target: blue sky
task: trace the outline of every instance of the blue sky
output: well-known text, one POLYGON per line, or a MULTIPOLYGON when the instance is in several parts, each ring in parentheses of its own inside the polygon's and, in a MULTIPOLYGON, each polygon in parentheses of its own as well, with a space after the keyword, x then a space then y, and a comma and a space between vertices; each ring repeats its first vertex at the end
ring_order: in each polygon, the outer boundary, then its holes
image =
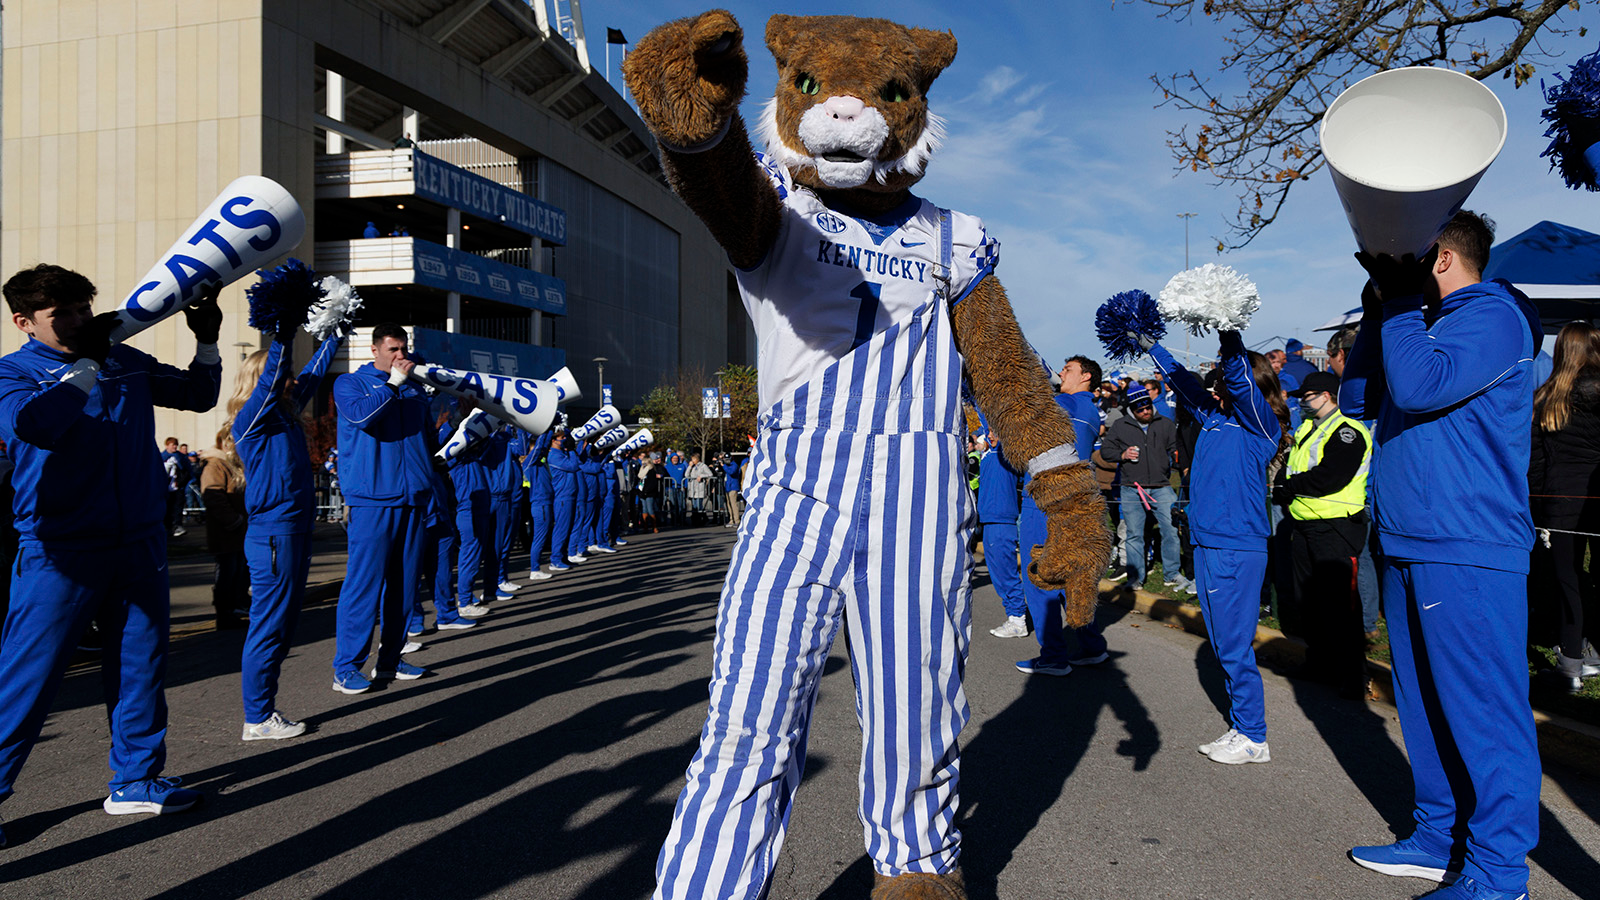
MULTIPOLYGON (((1165 132, 1199 120, 1163 106, 1149 75, 1194 69, 1209 74, 1224 51, 1223 30, 1198 17, 1184 23, 1158 19, 1147 4, 1099 0, 1047 3, 993 0, 977 3, 920 3, 879 0, 869 12, 909 25, 954 31, 958 56, 930 91, 930 107, 949 122, 949 139, 916 192, 941 205, 981 216, 1001 245, 1000 277, 1029 339, 1053 362, 1077 352, 1100 358, 1103 352, 1093 333, 1093 311, 1115 292, 1139 287, 1154 294, 1184 265, 1184 227, 1177 214, 1190 211, 1189 265, 1216 262, 1232 266, 1256 282, 1263 302, 1244 338, 1252 347, 1289 336, 1319 345, 1326 336, 1311 331, 1334 315, 1357 305, 1364 274, 1351 257, 1355 245, 1325 169, 1295 188, 1278 221, 1245 249, 1219 254, 1214 249, 1237 202, 1233 189, 1215 186, 1203 175, 1174 172, 1165 132)), ((1504 240, 1545 219, 1600 232, 1600 195, 1569 190, 1539 155, 1546 143, 1538 116, 1544 104, 1536 86, 1518 89, 1495 77, 1489 83, 1507 109, 1510 133, 1504 149, 1466 204, 1493 217, 1504 240)), ((604 28, 617 27, 633 42, 658 23, 711 8, 684 0, 587 0, 582 8, 596 68, 605 66, 604 28)), ((861 5, 820 1, 801 6, 727 2, 744 27, 752 66, 746 120, 773 91, 776 69, 761 37, 770 13, 861 14, 861 5)), ((1590 35, 1546 42, 1561 58, 1540 67, 1546 77, 1596 48, 1593 15, 1590 35)), ((1207 356, 1215 351, 1214 337, 1191 339, 1192 349, 1207 356)), ((612 48, 611 78, 621 88, 618 48, 612 48)), ((1166 343, 1181 351, 1185 338, 1176 333, 1166 343)))

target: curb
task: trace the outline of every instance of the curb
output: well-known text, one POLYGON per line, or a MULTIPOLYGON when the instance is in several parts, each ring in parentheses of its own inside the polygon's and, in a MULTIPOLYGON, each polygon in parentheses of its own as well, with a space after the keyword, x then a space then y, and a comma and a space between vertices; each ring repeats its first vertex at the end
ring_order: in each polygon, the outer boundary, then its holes
MULTIPOLYGON (((1557 760, 1575 769, 1593 774, 1600 773, 1600 727, 1534 709, 1533 714, 1542 758, 1557 760)), ((1201 637, 1207 634, 1200 608, 1104 579, 1100 583, 1100 599, 1123 609, 1137 612, 1154 621, 1163 622, 1201 637)), ((1305 643, 1274 629, 1258 624, 1254 644, 1258 660, 1285 666, 1299 665, 1305 659, 1305 643)), ((1367 664, 1370 680, 1369 699, 1394 707, 1393 674, 1389 665, 1369 659, 1367 664)))

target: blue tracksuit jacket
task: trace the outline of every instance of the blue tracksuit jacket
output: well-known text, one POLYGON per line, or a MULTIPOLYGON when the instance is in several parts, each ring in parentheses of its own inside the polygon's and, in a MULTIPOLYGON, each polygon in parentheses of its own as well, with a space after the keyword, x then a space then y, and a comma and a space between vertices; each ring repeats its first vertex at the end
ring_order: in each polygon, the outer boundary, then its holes
POLYGON ((530 503, 537 502, 549 502, 553 497, 550 469, 545 458, 550 451, 552 441, 555 435, 553 431, 548 431, 533 439, 523 463, 524 477, 528 483, 530 503))
POLYGON ((1426 313, 1421 295, 1385 302, 1381 329, 1363 328, 1350 352, 1340 396, 1341 408, 1354 418, 1377 419, 1371 490, 1384 555, 1395 559, 1477 566, 1526 574, 1533 537, 1526 474, 1531 438, 1530 417, 1534 359, 1542 332, 1539 316, 1529 299, 1506 282, 1497 280, 1461 288, 1443 299, 1436 315, 1426 313), (1400 373, 1397 379, 1386 378, 1388 370, 1400 373))
POLYGON ((203 412, 215 406, 220 387, 221 363, 192 362, 186 370, 158 362, 150 356, 125 345, 113 346, 90 394, 58 380, 74 361, 30 337, 20 349, 0 359, 0 433, 14 462, 15 524, 23 544, 45 544, 66 548, 116 545, 141 540, 161 531, 167 480, 164 476, 154 430, 152 406, 203 412))
POLYGON ((354 372, 340 376, 334 383, 333 396, 339 411, 338 430, 340 487, 349 506, 423 505, 432 486, 429 434, 433 431, 427 396, 415 382, 408 381, 395 388, 387 383, 388 375, 369 362, 354 372))
POLYGON ((1212 548, 1265 552, 1270 529, 1267 510, 1266 466, 1276 454, 1282 431, 1279 420, 1254 381, 1247 352, 1237 332, 1221 332, 1220 364, 1225 374, 1220 386, 1230 400, 1226 411, 1191 372, 1179 365, 1165 348, 1158 344, 1149 350, 1152 358, 1178 396, 1181 403, 1202 425, 1191 472, 1189 518, 1196 544, 1212 548))
POLYGON ((1007 465, 998 449, 990 449, 983 454, 980 461, 979 486, 977 493, 977 506, 979 522, 983 524, 1006 523, 1016 526, 1020 513, 1020 495, 1021 477, 1007 465))
POLYGON ((246 472, 246 505, 251 534, 280 535, 310 532, 315 518, 316 498, 306 437, 299 421, 299 413, 314 396, 321 380, 342 345, 344 337, 337 335, 326 338, 296 379, 287 405, 279 401, 288 385, 292 348, 275 340, 269 348, 267 358, 255 389, 234 417, 231 432, 246 472))

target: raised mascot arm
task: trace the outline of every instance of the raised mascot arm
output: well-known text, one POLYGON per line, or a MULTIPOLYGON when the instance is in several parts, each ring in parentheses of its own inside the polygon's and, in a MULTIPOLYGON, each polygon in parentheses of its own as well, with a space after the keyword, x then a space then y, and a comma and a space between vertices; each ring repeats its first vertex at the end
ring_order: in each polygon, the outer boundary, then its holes
POLYGON ((663 167, 674 190, 704 222, 735 265, 748 269, 760 263, 776 238, 780 220, 778 194, 757 163, 738 106, 745 92, 749 64, 742 45, 742 30, 730 12, 715 10, 661 25, 645 36, 623 62, 623 72, 643 118, 658 139, 663 167))
POLYGON ((1047 590, 1062 590, 1065 596, 1065 621, 1071 628, 1090 624, 1098 599, 1098 581, 1110 557, 1111 539, 1105 524, 1105 507, 1090 460, 1051 464, 1062 449, 1075 454, 1075 435, 1069 415, 1052 399, 1050 383, 1024 339, 1002 286, 991 274, 953 309, 954 335, 979 407, 998 438, 1005 458, 1018 471, 1033 470, 1029 493, 1047 518, 1046 544, 1034 547, 1027 573, 1036 585, 1047 590))

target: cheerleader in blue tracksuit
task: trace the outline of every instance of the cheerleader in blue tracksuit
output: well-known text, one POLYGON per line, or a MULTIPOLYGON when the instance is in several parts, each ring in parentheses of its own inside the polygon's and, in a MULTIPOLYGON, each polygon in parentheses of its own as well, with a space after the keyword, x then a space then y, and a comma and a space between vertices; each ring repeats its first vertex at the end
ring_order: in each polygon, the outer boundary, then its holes
POLYGON ((553 497, 552 532, 549 569, 553 572, 560 572, 569 570, 569 550, 578 500, 579 460, 574 443, 569 433, 563 431, 558 433, 547 453, 548 467, 550 471, 553 497))
POLYGON ((519 457, 526 451, 525 433, 506 423, 488 438, 497 445, 489 449, 491 506, 495 519, 495 535, 494 550, 497 561, 498 580, 496 593, 497 599, 509 599, 517 586, 510 581, 509 563, 518 508, 518 496, 521 489, 522 471, 519 457))
MULTIPOLYGON (((533 438, 524 459, 523 470, 528 492, 530 523, 529 561, 530 579, 535 581, 551 578, 550 573, 541 570, 541 557, 545 556, 551 538, 554 498, 550 469, 547 456, 556 433, 553 429, 533 438)), ((548 557, 551 563, 555 562, 553 547, 548 557)))
POLYGON ((580 463, 580 470, 588 484, 591 497, 586 552, 611 552, 604 513, 611 493, 606 486, 606 473, 610 467, 606 461, 604 452, 595 448, 592 442, 587 442, 584 457, 580 463))
POLYGON ((459 539, 457 550, 457 609, 464 615, 475 618, 484 612, 499 583, 498 558, 495 549, 495 521, 491 482, 495 452, 503 447, 491 438, 473 444, 459 454, 451 471, 456 494, 456 528, 459 539), (473 594, 473 584, 481 575, 482 597, 473 594))
POLYGON ((306 437, 300 423, 300 413, 313 398, 331 362, 343 345, 343 334, 336 333, 323 340, 314 355, 291 383, 294 332, 278 333, 268 349, 254 352, 240 368, 234 395, 229 401, 230 431, 245 470, 245 498, 249 520, 245 540, 245 553, 251 577, 251 612, 242 655, 241 681, 245 718, 242 740, 289 739, 305 732, 305 724, 286 718, 274 707, 280 668, 288 651, 309 577, 311 535, 317 504, 306 437))
POLYGON ((1221 331, 1220 365, 1223 375, 1215 398, 1161 346, 1144 339, 1151 357, 1184 406, 1201 425, 1191 476, 1190 524, 1194 545, 1196 590, 1214 652, 1222 666, 1230 702, 1230 730, 1217 739, 1197 748, 1214 761, 1231 764, 1269 761, 1261 677, 1254 658, 1253 643, 1259 615, 1259 596, 1267 565, 1267 466, 1287 448, 1287 409, 1276 376, 1264 356, 1246 350, 1237 331, 1221 331))
POLYGON ((572 517, 572 524, 567 549, 567 562, 583 562, 588 559, 584 554, 589 545, 594 523, 594 487, 592 467, 593 461, 591 445, 587 440, 578 444, 573 452, 577 470, 574 475, 575 493, 572 517))
MULTIPOLYGON (((1006 463, 996 443, 992 443, 980 459, 976 497, 985 565, 1007 615, 1007 621, 989 631, 997 637, 1025 637, 1030 632, 1027 625, 1028 603, 1023 591, 1019 551, 1019 530, 1021 476, 1006 463)), ((986 434, 981 440, 988 443, 989 438, 986 434)))

